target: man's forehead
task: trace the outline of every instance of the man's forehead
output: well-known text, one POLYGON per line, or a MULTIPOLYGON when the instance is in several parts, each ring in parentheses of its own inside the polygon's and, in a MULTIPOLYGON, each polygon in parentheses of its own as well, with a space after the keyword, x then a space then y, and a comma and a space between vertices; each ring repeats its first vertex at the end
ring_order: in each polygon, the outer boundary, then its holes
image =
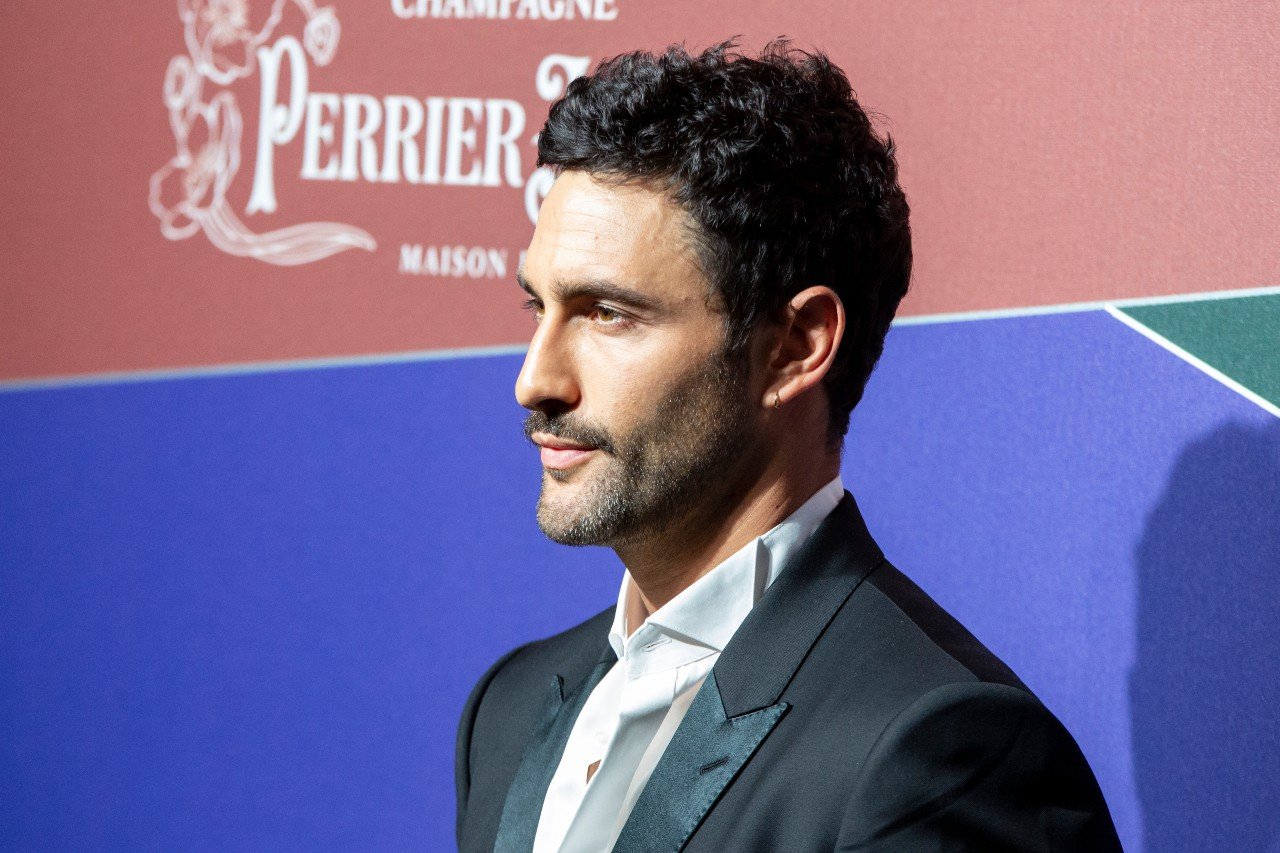
POLYGON ((581 171, 569 171, 560 175, 543 203, 533 239, 525 260, 524 277, 536 286, 544 280, 608 279, 632 287, 666 292, 669 296, 690 295, 690 284, 699 285, 697 295, 705 294, 705 282, 691 245, 688 215, 663 193, 635 183, 624 184, 597 179, 581 171))

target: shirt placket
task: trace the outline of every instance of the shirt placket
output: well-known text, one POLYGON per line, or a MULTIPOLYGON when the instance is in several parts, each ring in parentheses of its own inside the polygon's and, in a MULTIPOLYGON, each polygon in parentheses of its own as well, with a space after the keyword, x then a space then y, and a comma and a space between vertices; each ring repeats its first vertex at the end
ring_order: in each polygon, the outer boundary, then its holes
MULTIPOLYGON (((623 803, 638 765, 676 696, 679 649, 670 647, 673 641, 661 635, 651 626, 645 626, 632 637, 623 658, 626 675, 620 698, 618 723, 596 771, 587 784, 582 804, 572 823, 560 853, 598 853, 600 846, 599 830, 615 825, 617 807, 623 803)), ((580 768, 585 777, 589 766, 580 768)))

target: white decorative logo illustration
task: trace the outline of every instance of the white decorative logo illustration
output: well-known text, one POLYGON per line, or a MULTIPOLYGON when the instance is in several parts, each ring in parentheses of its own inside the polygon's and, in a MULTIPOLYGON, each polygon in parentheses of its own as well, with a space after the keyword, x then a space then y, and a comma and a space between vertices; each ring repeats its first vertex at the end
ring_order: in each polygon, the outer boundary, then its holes
MULTIPOLYGON (((575 79, 586 74, 590 64, 590 57, 559 54, 548 54, 538 65, 535 76, 535 86, 539 97, 545 101, 553 102, 565 94, 569 84, 575 79)), ((546 167, 538 167, 530 176, 525 185, 525 210, 530 221, 536 224, 539 210, 555 179, 554 171, 546 167)), ((532 140, 536 148, 537 135, 532 140)))
POLYGON ((170 61, 164 83, 164 97, 175 139, 175 155, 150 178, 149 206, 160 221, 161 233, 170 240, 187 239, 201 230, 216 247, 231 254, 281 265, 310 263, 353 247, 373 251, 377 244, 369 233, 353 226, 324 222, 304 223, 265 233, 254 233, 240 221, 226 200, 226 193, 239 168, 242 118, 233 93, 225 88, 206 94, 208 86, 225 87, 256 72, 259 50, 274 33, 283 16, 286 2, 292 2, 307 16, 301 44, 315 65, 328 65, 337 49, 341 28, 332 7, 317 8, 313 0, 269 0, 259 5, 247 0, 177 0, 189 55, 178 55, 170 61))

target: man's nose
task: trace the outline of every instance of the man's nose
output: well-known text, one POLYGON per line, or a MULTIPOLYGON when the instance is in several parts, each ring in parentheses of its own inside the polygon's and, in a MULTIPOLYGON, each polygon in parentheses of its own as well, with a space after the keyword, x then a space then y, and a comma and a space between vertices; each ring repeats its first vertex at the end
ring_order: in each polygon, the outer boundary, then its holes
POLYGON ((572 369, 571 358, 563 330, 557 327, 546 317, 535 332, 516 382, 515 395, 520 405, 531 410, 566 409, 575 407, 579 401, 579 389, 572 369))

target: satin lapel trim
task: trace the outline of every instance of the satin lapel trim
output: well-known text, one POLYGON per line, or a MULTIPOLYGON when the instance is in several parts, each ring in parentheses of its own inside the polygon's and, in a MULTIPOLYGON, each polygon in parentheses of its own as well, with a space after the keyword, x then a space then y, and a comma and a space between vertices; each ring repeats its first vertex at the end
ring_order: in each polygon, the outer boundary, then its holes
POLYGON ((532 849, 547 789, 559 764, 573 726, 587 698, 615 662, 611 652, 598 662, 586 678, 570 696, 564 697, 564 678, 559 675, 554 676, 541 714, 532 734, 505 800, 494 849, 495 853, 527 853, 532 849))
POLYGON ((725 789, 787 711, 790 705, 783 702, 732 718, 727 718, 713 670, 704 683, 638 799, 613 849, 614 853, 644 853, 681 850, 725 789))

